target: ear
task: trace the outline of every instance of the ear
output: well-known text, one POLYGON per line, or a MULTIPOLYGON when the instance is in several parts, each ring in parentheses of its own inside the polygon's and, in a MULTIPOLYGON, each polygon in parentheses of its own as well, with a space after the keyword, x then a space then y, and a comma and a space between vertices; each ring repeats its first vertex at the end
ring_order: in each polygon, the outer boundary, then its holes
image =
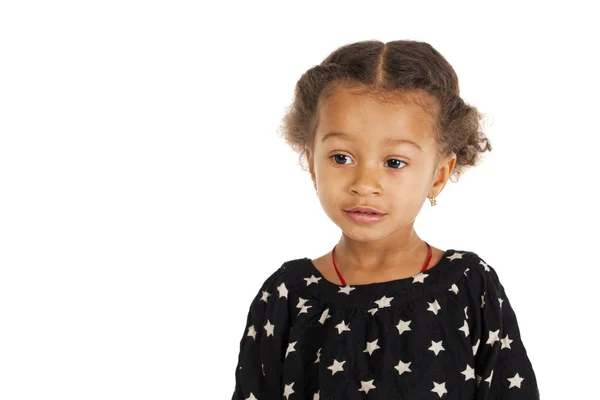
POLYGON ((454 152, 450 152, 450 153, 444 156, 438 163, 434 172, 434 176, 432 186, 428 195, 428 197, 435 197, 439 195, 445 186, 453 171, 456 163, 456 155, 454 152))

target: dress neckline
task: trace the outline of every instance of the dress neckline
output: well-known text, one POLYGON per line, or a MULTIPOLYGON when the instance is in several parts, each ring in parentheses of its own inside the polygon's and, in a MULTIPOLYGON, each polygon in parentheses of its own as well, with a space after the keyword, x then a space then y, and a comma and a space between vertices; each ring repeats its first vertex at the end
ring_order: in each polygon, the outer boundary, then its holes
MULTIPOLYGON (((428 274, 435 271, 436 268, 446 263, 447 257, 455 250, 449 249, 443 252, 443 254, 439 261, 433 265, 429 265, 425 271, 408 277, 385 281, 362 284, 351 284, 345 285, 357 288, 365 288, 369 287, 374 288, 381 286, 392 286, 397 284, 401 284, 405 281, 413 280, 417 276, 421 274, 428 274)), ((315 265, 311 258, 306 257, 302 259, 307 261, 311 270, 326 283, 333 286, 342 288, 345 286, 337 284, 326 279, 319 269, 315 265)))
POLYGON ((345 286, 334 283, 326 279, 313 263, 311 258, 306 257, 291 261, 285 267, 288 282, 297 290, 300 297, 319 299, 340 305, 369 310, 373 308, 376 301, 382 298, 395 298, 391 303, 392 308, 412 300, 443 289, 450 290, 453 284, 459 280, 473 259, 473 252, 451 249, 447 249, 437 263, 431 266, 424 272, 408 277, 387 281, 362 284, 354 284, 345 286))
MULTIPOLYGON (((420 273, 423 273, 430 268, 431 259, 433 254, 431 245, 429 243, 425 242, 427 246, 428 250, 428 258, 421 269, 420 273)), ((337 275, 342 283, 342 286, 347 286, 344 279, 341 274, 337 267, 334 258, 335 245, 332 251, 332 261, 334 269, 337 275)), ((314 260, 310 260, 315 269, 318 269, 314 263, 314 260)), ((375 283, 384 283, 385 281, 381 282, 372 282, 375 283)), ((413 277, 418 274, 413 275, 408 278, 413 277)), ((445 255, 445 251, 442 257, 445 255)), ((404 278, 398 278, 397 280, 404 278)), ((324 277, 321 272, 322 277, 324 277)))

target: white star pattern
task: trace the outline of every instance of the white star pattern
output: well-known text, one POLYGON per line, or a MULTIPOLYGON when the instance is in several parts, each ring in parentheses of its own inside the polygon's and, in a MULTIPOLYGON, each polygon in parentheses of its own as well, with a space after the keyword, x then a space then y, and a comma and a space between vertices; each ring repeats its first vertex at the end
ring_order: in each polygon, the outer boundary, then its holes
POLYGON ((429 303, 428 301, 429 306, 428 311, 430 311, 437 315, 439 310, 441 309, 441 307, 437 301, 436 299, 433 303, 429 303))
POLYGON ((501 349, 502 349, 506 348, 511 349, 510 344, 511 343, 514 341, 508 338, 510 337, 507 334, 502 340, 501 338, 501 342, 502 344, 501 349))
POLYGON ((412 362, 405 363, 401 361, 399 361, 398 365, 394 367, 394 368, 398 370, 400 376, 401 375, 405 372, 412 372, 409 367, 411 363, 412 362))
POLYGON ((490 272, 490 270, 488 264, 486 263, 482 260, 480 260, 479 264, 483 266, 486 272, 490 272))
POLYGON ((424 283, 425 278, 429 277, 427 276, 429 275, 424 273, 420 273, 414 276, 413 277, 413 282, 411 283, 418 283, 416 282, 423 283, 424 283))
POLYGON ((493 372, 493 369, 490 373, 490 374, 486 380, 485 378, 485 382, 486 382, 491 385, 492 378, 494 370, 493 372))
POLYGON ((455 285, 457 284, 453 284, 449 290, 450 291, 455 292, 453 293, 458 294, 459 290, 457 286, 455 285))
POLYGON ((313 283, 314 283, 318 284, 319 280, 323 278, 319 277, 318 278, 313 275, 312 274, 310 278, 304 278, 304 281, 305 279, 307 283, 306 286, 308 286, 313 283))
POLYGON ((303 313, 307 313, 307 310, 313 306, 303 306, 299 312, 298 315, 302 314, 303 313))
POLYGON ((431 391, 436 393, 441 397, 444 395, 442 394, 448 393, 445 387, 445 382, 440 383, 434 382, 433 381, 434 387, 431 391))
POLYGON ((391 305, 391 301, 393 298, 394 297, 388 298, 385 296, 382 297, 382 298, 374 302, 379 306, 377 307, 381 308, 390 307, 391 305))
POLYGON ((515 387, 519 388, 522 386, 520 386, 524 378, 521 378, 517 372, 516 375, 512 378, 507 378, 507 379, 510 383, 510 384, 509 388, 515 387))
POLYGON ((324 310, 319 320, 319 322, 323 325, 326 321, 326 319, 332 317, 329 314, 329 308, 325 309, 327 310, 324 310))
POLYGON ((350 331, 349 324, 347 326, 343 320, 342 322, 335 326, 338 330, 338 334, 340 334, 345 331, 350 331))
POLYGON ((268 298, 271 294, 270 293, 266 291, 262 291, 262 294, 261 301, 264 301, 266 303, 268 302, 268 298))
POLYGON ((251 336, 254 339, 256 339, 256 331, 253 325, 248 328, 248 331, 247 336, 251 336))
POLYGON ((366 347, 366 349, 362 352, 368 352, 370 356, 373 352, 374 351, 377 349, 381 349, 380 348, 377 344, 378 339, 375 339, 377 340, 371 342, 367 342, 366 347))
POLYGON ((475 379, 474 372, 475 371, 468 363, 465 370, 461 372, 464 376, 465 374, 465 381, 469 380, 470 379, 475 379))
POLYGON ((284 393, 283 395, 287 398, 285 399, 289 399, 289 396, 295 392, 292 388, 294 384, 294 382, 293 382, 289 384, 286 384, 284 389, 284 393))
POLYGON ((442 273, 435 272, 430 281, 426 272, 412 276, 412 282, 405 280, 384 285, 366 284, 355 287, 336 285, 302 267, 286 263, 287 273, 277 275, 263 286, 253 301, 245 334, 254 340, 241 340, 242 349, 236 371, 236 381, 247 382, 246 386, 236 384, 235 398, 247 400, 264 400, 265 385, 276 371, 282 370, 285 358, 286 374, 279 387, 279 396, 288 400, 310 399, 320 400, 320 385, 307 386, 309 376, 319 376, 321 384, 333 386, 349 386, 349 378, 356 379, 355 391, 382 395, 390 390, 386 381, 379 381, 378 376, 397 377, 399 384, 411 382, 405 394, 411 398, 447 398, 465 393, 484 383, 488 385, 483 390, 495 389, 495 394, 503 398, 517 393, 524 398, 534 398, 535 378, 518 338, 511 339, 506 332, 517 332, 515 319, 504 319, 513 312, 494 271, 489 265, 469 252, 448 251, 442 273), (442 371, 449 367, 448 360, 454 365, 453 374, 428 375, 427 371, 442 371), (435 327, 442 323, 452 330, 444 332, 435 327), (355 360, 363 360, 364 366, 358 371, 355 360), (498 357, 487 357, 490 350, 498 357), (284 358, 269 359, 283 353, 284 358), (469 264, 474 270, 467 276, 469 264), (297 382, 300 386, 297 393, 294 388, 297 382), (494 379, 494 367, 499 370, 494 379), (499 307, 491 303, 497 299, 499 307))
POLYGON ((297 305, 295 306, 298 308, 302 308, 307 301, 309 300, 305 299, 302 299, 304 298, 299 297, 299 300, 297 305))
POLYGON ((376 388, 374 384, 373 385, 374 380, 369 380, 371 381, 361 381, 361 389, 359 389, 359 391, 363 391, 366 393, 367 393, 371 390, 376 388))
POLYGON ((264 327, 267 333, 267 337, 269 336, 273 336, 274 334, 274 328, 275 326, 271 324, 269 320, 267 320, 267 324, 264 327))
POLYGON ((466 320, 464 320, 464 324, 459 330, 464 332, 465 337, 468 337, 469 333, 470 333, 469 328, 469 326, 466 320))
POLYGON ((301 308, 300 312, 297 314, 299 315, 303 313, 307 313, 308 308, 310 308, 313 306, 308 306, 304 304, 308 301, 307 299, 299 298, 299 301, 296 307, 299 308, 301 308))
POLYGON ((400 320, 398 324, 396 326, 398 330, 400 335, 402 335, 402 333, 406 331, 410 331, 411 329, 409 326, 411 322, 410 320, 408 321, 406 321, 400 320))
POLYGON ((431 341, 432 345, 428 349, 434 352, 436 356, 438 355, 440 351, 444 351, 445 350, 442 345, 442 341, 437 342, 431 341))
POLYGON ((349 286, 339 287, 339 292, 337 293, 343 293, 349 295, 351 291, 355 289, 354 287, 349 286))
POLYGON ((486 343, 492 346, 493 346, 496 341, 499 341, 499 330, 493 331, 490 330, 488 335, 488 339, 486 343))
POLYGON ((330 367, 326 367, 332 371, 332 375, 333 375, 337 372, 339 372, 343 371, 343 363, 344 365, 345 361, 340 362, 336 360, 335 359, 333 363, 330 367))
POLYGON ((295 342, 289 343, 288 346, 285 357, 283 358, 287 358, 287 357, 290 352, 294 352, 295 350, 294 346, 296 345, 297 341, 295 342))
POLYGON ((277 288, 279 292, 279 297, 286 297, 287 299, 288 291, 288 290, 286 286, 285 287, 285 283, 281 283, 279 287, 277 288))

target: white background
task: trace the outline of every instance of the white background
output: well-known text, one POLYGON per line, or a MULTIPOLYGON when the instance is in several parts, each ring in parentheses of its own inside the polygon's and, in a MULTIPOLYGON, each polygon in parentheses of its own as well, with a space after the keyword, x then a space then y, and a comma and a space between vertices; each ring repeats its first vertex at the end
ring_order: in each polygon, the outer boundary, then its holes
POLYGON ((498 2, 498 7, 456 2, 338 2, 219 2, 123 1, 5 1, 0 4, 0 399, 230 399, 234 388, 234 373, 249 306, 264 280, 287 259, 319 256, 331 250, 341 233, 322 211, 308 173, 300 169, 297 157, 276 134, 298 77, 337 47, 354 41, 411 39, 429 42, 447 58, 459 75, 462 97, 486 114, 493 151, 456 183, 449 182, 433 209, 426 201, 415 226, 420 236, 436 247, 473 250, 497 270, 519 320, 522 337, 537 375, 543 400, 597 398, 598 314, 597 281, 599 275, 597 189, 599 77, 597 14, 582 1, 554 5, 498 2))

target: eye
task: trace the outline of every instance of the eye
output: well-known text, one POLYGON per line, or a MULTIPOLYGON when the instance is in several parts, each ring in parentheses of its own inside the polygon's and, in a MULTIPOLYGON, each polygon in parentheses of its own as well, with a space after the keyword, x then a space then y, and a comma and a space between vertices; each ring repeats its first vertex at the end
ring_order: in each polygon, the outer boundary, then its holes
MULTIPOLYGON (((398 159, 390 159, 392 160, 388 160, 388 163, 392 161, 395 161, 394 165, 398 165, 398 163, 401 163, 405 165, 407 164, 403 161, 398 159)), ((402 169, 400 168, 396 168, 392 167, 392 169, 402 169)))
POLYGON ((337 161, 335 160, 339 160, 341 158, 343 159, 344 157, 348 158, 349 157, 343 154, 336 154, 332 156, 329 158, 334 158, 334 162, 337 164, 344 165, 342 162, 342 164, 336 162, 337 161), (334 157, 340 157, 340 158, 335 159, 337 158, 334 157))
MULTIPOLYGON (((388 165, 389 166, 393 169, 402 169, 407 163, 401 160, 397 159, 391 159, 387 161, 388 165)), ((336 154, 328 158, 333 158, 337 165, 346 165, 348 164, 336 162, 338 161, 342 160, 343 162, 344 158, 350 159, 349 157, 343 154, 336 154)))

